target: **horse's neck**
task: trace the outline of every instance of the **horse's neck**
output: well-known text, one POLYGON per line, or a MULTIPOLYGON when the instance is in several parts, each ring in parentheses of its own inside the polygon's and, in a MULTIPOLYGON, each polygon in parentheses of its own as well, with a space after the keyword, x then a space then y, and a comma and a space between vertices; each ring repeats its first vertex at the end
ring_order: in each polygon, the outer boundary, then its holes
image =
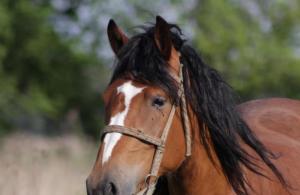
POLYGON ((188 158, 178 170, 174 173, 168 175, 168 178, 170 194, 174 195, 181 194, 195 194, 204 195, 208 194, 213 195, 230 195, 234 194, 232 189, 228 183, 220 168, 215 168, 219 166, 219 161, 215 160, 217 165, 215 166, 208 157, 208 156, 204 148, 199 139, 199 132, 194 126, 193 141, 192 156, 188 158))

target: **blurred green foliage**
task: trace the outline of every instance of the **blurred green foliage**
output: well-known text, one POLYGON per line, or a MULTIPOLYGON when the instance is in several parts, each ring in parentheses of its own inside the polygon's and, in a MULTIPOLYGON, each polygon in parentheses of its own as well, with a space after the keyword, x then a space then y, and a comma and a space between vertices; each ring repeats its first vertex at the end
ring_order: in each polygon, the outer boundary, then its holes
POLYGON ((222 72, 226 79, 244 100, 261 97, 282 96, 293 98, 300 98, 300 64, 299 53, 295 55, 295 50, 293 36, 300 24, 300 1, 286 1, 235 1, 241 3, 233 3, 233 1, 211 1, 205 0, 198 4, 193 13, 196 17, 196 27, 195 46, 199 49, 206 60, 210 64, 222 72), (248 7, 251 6, 252 10, 248 7))
POLYGON ((109 65, 113 62, 99 52, 110 53, 109 59, 113 58, 106 40, 106 24, 109 18, 114 18, 120 26, 125 27, 126 32, 132 32, 132 27, 146 21, 153 21, 155 15, 161 15, 171 22, 178 23, 184 31, 192 32, 187 38, 202 55, 206 62, 220 71, 225 78, 244 100, 255 98, 275 96, 282 96, 300 99, 300 2, 296 0, 278 0, 272 1, 262 0, 229 0, 219 1, 203 0, 199 1, 187 0, 157 1, 139 0, 128 0, 116 5, 116 0, 103 0, 99 1, 91 0, 80 1, 74 0, 1 0, 0 5, 0 135, 12 129, 29 129, 37 132, 49 134, 72 131, 83 132, 96 138, 99 138, 99 130, 103 124, 103 105, 100 95, 109 78, 109 65), (79 32, 73 29, 70 23, 79 28, 79 32))
POLYGON ((63 129, 60 127, 67 123, 68 115, 72 115, 77 118, 80 124, 68 127, 74 129, 83 127, 88 134, 95 135, 101 123, 101 102, 100 93, 91 88, 90 79, 87 73, 91 66, 96 64, 96 57, 77 51, 72 46, 72 42, 65 41, 56 33, 48 20, 51 12, 51 7, 46 4, 40 4, 25 0, 18 0, 12 1, 8 0, 0 2, 0 90, 0 123, 2 132, 11 128, 31 128, 42 133, 48 133, 52 134, 63 129))

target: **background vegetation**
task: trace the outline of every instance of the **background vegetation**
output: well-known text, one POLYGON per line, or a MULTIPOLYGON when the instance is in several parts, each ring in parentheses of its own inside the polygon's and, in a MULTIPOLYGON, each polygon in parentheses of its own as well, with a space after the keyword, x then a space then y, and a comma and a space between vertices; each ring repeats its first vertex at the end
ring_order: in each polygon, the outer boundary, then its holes
POLYGON ((103 106, 101 98, 101 94, 109 78, 113 61, 113 57, 106 38, 106 26, 109 18, 114 18, 129 34, 133 34, 133 26, 142 24, 148 21, 153 21, 156 14, 160 14, 171 22, 177 23, 182 27, 187 39, 202 55, 207 63, 219 70, 240 96, 242 100, 274 96, 281 96, 300 99, 300 2, 296 0, 228 0, 220 1, 200 0, 176 0, 164 1, 130 0, 126 1, 108 0, 0 0, 0 133, 4 134, 17 129, 41 134, 52 135, 71 132, 83 133, 97 139, 103 120, 103 106))
POLYGON ((182 27, 186 39, 200 52, 207 63, 219 70, 224 77, 233 87, 244 101, 255 98, 278 96, 300 99, 300 0, 294 0, 183 0, 163 0, 157 1, 139 0, 0 0, 0 173, 0 194, 29 195, 46 195, 85 194, 84 183, 96 157, 97 145, 103 121, 103 106, 101 94, 109 79, 113 66, 113 56, 106 35, 106 25, 111 17, 130 35, 134 34, 134 26, 143 24, 147 21, 153 22, 157 14, 182 27))

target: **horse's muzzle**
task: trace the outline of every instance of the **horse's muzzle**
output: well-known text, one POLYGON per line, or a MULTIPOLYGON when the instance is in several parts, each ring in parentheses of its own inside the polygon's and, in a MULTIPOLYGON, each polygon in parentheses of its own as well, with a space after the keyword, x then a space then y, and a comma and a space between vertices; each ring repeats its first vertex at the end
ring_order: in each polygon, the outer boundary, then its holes
POLYGON ((120 195, 119 189, 116 183, 116 182, 108 180, 103 180, 99 185, 93 186, 90 181, 91 180, 87 179, 86 184, 87 191, 87 195, 120 195))

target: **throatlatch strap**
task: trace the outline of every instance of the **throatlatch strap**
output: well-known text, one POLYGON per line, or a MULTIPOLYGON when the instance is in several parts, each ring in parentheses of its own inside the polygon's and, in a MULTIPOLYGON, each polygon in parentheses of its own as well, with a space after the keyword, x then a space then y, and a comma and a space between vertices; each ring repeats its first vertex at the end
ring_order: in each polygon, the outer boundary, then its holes
POLYGON ((180 64, 181 68, 180 66, 179 78, 180 76, 180 88, 179 93, 182 93, 180 94, 181 100, 181 105, 183 120, 185 122, 183 122, 185 134, 186 146, 186 156, 191 156, 191 144, 192 146, 191 139, 191 132, 190 123, 188 115, 186 100, 184 88, 183 77, 183 64, 180 64))

